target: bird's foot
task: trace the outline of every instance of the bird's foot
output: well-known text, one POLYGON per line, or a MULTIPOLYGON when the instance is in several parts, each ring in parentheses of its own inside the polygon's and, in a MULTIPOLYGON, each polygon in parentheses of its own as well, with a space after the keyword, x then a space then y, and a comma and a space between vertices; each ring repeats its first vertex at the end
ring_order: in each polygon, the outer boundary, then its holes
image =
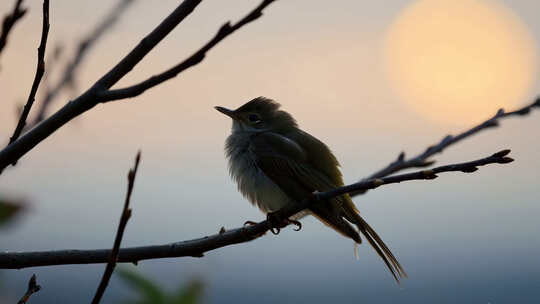
POLYGON ((271 213, 267 213, 267 220, 270 232, 275 235, 279 234, 281 228, 285 227, 285 225, 283 225, 283 220, 274 212, 269 212, 271 213))
POLYGON ((282 219, 276 212, 272 212, 267 214, 267 221, 269 226, 269 230, 275 235, 279 234, 281 228, 283 228, 290 224, 292 224, 296 226, 297 227, 292 230, 298 231, 302 229, 302 225, 299 221, 286 218, 287 219, 282 219))

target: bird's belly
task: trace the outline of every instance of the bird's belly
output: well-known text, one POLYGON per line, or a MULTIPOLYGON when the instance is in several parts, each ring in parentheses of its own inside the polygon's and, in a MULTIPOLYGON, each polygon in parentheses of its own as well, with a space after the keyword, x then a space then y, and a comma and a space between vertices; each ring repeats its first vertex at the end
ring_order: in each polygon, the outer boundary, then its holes
POLYGON ((252 203, 257 206, 265 213, 277 211, 293 201, 268 177, 264 173, 257 165, 252 154, 245 150, 237 150, 229 155, 229 167, 232 178, 236 181, 239 191, 252 203))

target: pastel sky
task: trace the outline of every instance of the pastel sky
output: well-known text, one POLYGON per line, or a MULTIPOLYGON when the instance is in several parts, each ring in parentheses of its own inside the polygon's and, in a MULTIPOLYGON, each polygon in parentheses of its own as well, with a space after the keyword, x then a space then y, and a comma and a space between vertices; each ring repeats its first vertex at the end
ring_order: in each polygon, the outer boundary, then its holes
MULTIPOLYGON (((217 45, 200 65, 134 99, 100 105, 63 127, 0 176, 0 196, 26 199, 30 207, 24 217, 0 233, 1 250, 41 250, 71 248, 110 248, 125 192, 125 176, 137 150, 141 148, 143 158, 133 197, 133 216, 128 225, 123 246, 159 244, 216 234, 220 227, 233 228, 248 220, 262 220, 265 216, 241 197, 229 176, 222 146, 230 131, 230 121, 212 108, 217 105, 234 108, 259 95, 275 99, 299 121, 300 127, 327 143, 341 161, 346 182, 354 182, 391 162, 402 150, 413 156, 449 134, 456 134, 495 114, 500 105, 496 98, 475 112, 463 111, 467 119, 439 120, 445 109, 434 107, 434 113, 419 112, 412 100, 406 100, 388 69, 388 35, 399 16, 414 0, 361 1, 280 0, 270 6, 263 17, 217 45)), ((360 245, 360 260, 353 258, 353 244, 313 219, 306 218, 301 233, 287 229, 278 236, 269 235, 250 243, 218 250, 201 259, 176 259, 142 262, 138 269, 170 289, 196 276, 206 281, 207 303, 259 302, 366 303, 534 303, 540 295, 540 244, 539 145, 540 113, 504 120, 499 128, 485 131, 435 157, 439 164, 472 160, 509 147, 516 162, 503 166, 490 166, 472 174, 447 174, 434 181, 419 181, 384 187, 355 199, 358 208, 396 254, 410 276, 400 289, 369 246, 360 245)), ((205 1, 118 85, 138 82, 179 62, 208 40, 225 20, 236 20, 260 2, 255 0, 205 1)), ((88 87, 120 59, 180 1, 136 1, 93 50, 81 66, 76 89, 60 96, 51 112, 88 87)), ((14 30, 10 42, 0 57, 0 87, 3 109, 0 113, 0 132, 7 141, 16 123, 16 106, 25 100, 33 77, 41 18, 41 1, 26 1, 30 11, 14 30)), ((504 84, 485 88, 505 92, 517 86, 522 100, 502 100, 514 108, 532 102, 540 91, 536 51, 540 38, 539 1, 463 1, 464 5, 472 3, 504 8, 505 13, 514 16, 528 36, 507 51, 524 66, 512 74, 498 73, 498 52, 484 51, 493 64, 493 74, 504 84), (529 61, 519 61, 527 54, 529 61)), ((50 267, 0 272, 0 293, 11 301, 24 292, 27 279, 35 272, 44 288, 35 298, 36 303, 56 303, 61 289, 66 302, 88 301, 97 286, 103 265, 50 267)), ((63 58, 47 81, 54 85, 62 64, 73 55, 75 45, 108 11, 115 1, 59 1, 51 2, 51 25, 48 52, 61 43, 65 48, 63 58)), ((130 296, 129 288, 115 277, 102 303, 115 303, 130 296)), ((0 15, 11 9, 12 1, 0 1, 0 15)), ((492 32, 492 41, 504 41, 502 32, 492 32)), ((470 63, 472 73, 483 79, 475 62, 470 63)), ((421 79, 432 79, 426 71, 421 79)), ((437 99, 437 95, 420 96, 437 99)))

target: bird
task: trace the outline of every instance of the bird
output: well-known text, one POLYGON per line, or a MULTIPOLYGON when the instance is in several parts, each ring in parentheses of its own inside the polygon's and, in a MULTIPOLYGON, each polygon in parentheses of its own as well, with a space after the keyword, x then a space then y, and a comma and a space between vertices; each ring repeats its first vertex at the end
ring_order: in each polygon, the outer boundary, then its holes
MULTIPOLYGON (((225 153, 228 160, 229 172, 243 196, 267 215, 277 211, 290 204, 297 204, 314 193, 327 191, 344 185, 340 169, 340 164, 326 144, 298 127, 296 120, 288 112, 281 110, 281 105, 273 100, 262 96, 253 99, 234 110, 216 106, 216 110, 232 118, 231 133, 226 140, 225 153)), ((293 216, 290 220, 295 221, 307 215, 313 215, 322 222, 342 235, 353 240, 357 245, 362 243, 360 232, 383 261, 397 282, 407 275, 401 265, 381 238, 362 217, 348 193, 310 205, 308 209, 293 216)))

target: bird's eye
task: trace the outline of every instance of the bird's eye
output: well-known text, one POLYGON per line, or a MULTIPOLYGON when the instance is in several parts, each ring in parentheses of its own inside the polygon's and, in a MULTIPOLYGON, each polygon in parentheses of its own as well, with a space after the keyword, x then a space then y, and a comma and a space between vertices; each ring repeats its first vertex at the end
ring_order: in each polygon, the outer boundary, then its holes
POLYGON ((259 116, 256 114, 250 114, 248 117, 249 121, 253 123, 257 123, 261 121, 259 116))

